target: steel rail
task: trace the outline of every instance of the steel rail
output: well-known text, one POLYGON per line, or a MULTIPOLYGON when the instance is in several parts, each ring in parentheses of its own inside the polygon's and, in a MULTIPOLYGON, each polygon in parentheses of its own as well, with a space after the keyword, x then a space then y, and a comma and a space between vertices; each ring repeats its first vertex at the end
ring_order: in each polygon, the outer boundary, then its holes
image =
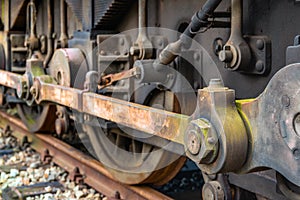
POLYGON ((42 154, 47 148, 52 159, 52 161, 70 173, 72 173, 76 167, 79 169, 80 174, 83 174, 84 182, 108 197, 113 197, 117 191, 121 194, 121 199, 162 199, 167 200, 172 198, 166 196, 151 188, 144 186, 132 186, 124 185, 113 180, 112 177, 108 171, 101 163, 71 146, 55 138, 48 134, 33 134, 29 132, 24 124, 18 119, 0 111, 0 127, 4 128, 9 124, 14 136, 21 140, 26 136, 31 144, 31 147, 42 154))

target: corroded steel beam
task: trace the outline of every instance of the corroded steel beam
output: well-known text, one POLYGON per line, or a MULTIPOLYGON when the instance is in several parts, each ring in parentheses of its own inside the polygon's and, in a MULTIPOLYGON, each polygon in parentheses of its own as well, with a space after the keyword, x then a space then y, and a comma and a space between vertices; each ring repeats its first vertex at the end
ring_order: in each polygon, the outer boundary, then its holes
POLYGON ((122 100, 97 94, 82 90, 58 85, 44 81, 44 77, 39 77, 35 79, 34 87, 37 93, 35 94, 37 103, 41 103, 43 101, 53 102, 73 109, 83 113, 88 114, 121 124, 131 128, 158 136, 184 145, 183 138, 186 129, 190 121, 190 117, 185 115, 170 112, 122 100))
POLYGON ((23 76, 15 73, 7 72, 9 71, 0 70, 0 85, 1 85, 12 88, 17 89, 17 86, 22 77, 23 76))

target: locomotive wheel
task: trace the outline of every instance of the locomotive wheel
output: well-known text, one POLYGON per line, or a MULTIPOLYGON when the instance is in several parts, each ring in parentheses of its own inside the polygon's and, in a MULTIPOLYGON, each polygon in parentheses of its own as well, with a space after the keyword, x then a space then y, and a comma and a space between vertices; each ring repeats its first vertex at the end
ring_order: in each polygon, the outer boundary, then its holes
POLYGON ((33 85, 33 81, 36 76, 45 75, 45 71, 42 67, 42 60, 38 58, 38 55, 34 55, 29 59, 27 61, 26 67, 26 71, 19 83, 18 82, 17 93, 18 97, 24 100, 24 103, 18 104, 17 105, 18 114, 30 132, 45 131, 50 131, 54 130, 55 110, 55 106, 47 104, 38 105, 34 102, 34 98, 31 96, 29 91, 31 86, 33 85))
POLYGON ((24 104, 17 104, 18 114, 23 122, 24 122, 30 132, 45 131, 49 131, 54 130, 55 113, 54 115, 56 108, 52 105, 36 105, 28 106, 24 104))
MULTIPOLYGON (((186 158, 170 152, 166 151, 161 148, 135 140, 131 133, 127 134, 122 131, 121 129, 117 128, 108 129, 104 130, 99 127, 91 125, 93 123, 87 123, 81 125, 84 132, 87 133, 90 145, 92 148, 95 155, 107 168, 110 171, 114 178, 123 183, 130 184, 136 184, 149 183, 157 185, 161 185, 166 183, 176 175, 185 163, 186 158)), ((160 107, 165 105, 165 93, 161 92, 153 98, 148 105, 151 105, 155 107, 160 107)))

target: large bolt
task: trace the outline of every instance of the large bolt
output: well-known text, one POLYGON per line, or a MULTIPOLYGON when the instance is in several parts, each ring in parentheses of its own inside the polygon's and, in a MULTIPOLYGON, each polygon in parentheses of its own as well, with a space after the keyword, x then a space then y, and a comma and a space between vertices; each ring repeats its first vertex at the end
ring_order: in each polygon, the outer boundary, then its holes
POLYGON ((202 199, 209 200, 224 200, 225 198, 224 192, 221 185, 218 181, 212 181, 205 183, 202 189, 202 199))
POLYGON ((213 129, 208 121, 203 119, 192 120, 191 122, 187 132, 185 135, 185 144, 188 151, 195 159, 193 160, 200 163, 198 164, 208 164, 212 163, 215 159, 217 155, 218 151, 218 143, 217 136, 214 129, 213 129))
POLYGON ((187 133, 188 142, 187 140, 187 147, 190 153, 194 155, 197 155, 199 153, 201 145, 201 140, 200 135, 194 130, 192 130, 187 133))
POLYGON ((231 62, 233 58, 233 54, 230 48, 230 46, 225 46, 225 48, 221 51, 219 53, 219 60, 222 62, 229 63, 231 62))
POLYGON ((138 46, 134 45, 136 46, 132 46, 130 49, 130 55, 135 56, 135 55, 139 55, 140 54, 140 50, 138 46))
POLYGON ((18 84, 17 85, 17 96, 21 99, 25 98, 27 94, 27 91, 28 87, 26 81, 22 80, 19 80, 18 84))

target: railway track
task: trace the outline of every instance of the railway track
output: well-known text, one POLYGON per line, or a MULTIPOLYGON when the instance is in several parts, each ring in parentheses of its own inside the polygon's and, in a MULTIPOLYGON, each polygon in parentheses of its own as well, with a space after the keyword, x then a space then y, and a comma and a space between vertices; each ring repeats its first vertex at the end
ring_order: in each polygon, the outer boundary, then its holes
POLYGON ((96 190, 110 199, 115 199, 117 195, 122 199, 153 199, 157 200, 162 199, 167 200, 171 198, 147 186, 130 186, 119 183, 113 180, 112 176, 108 172, 101 163, 71 146, 56 138, 48 134, 33 134, 27 131, 26 127, 20 120, 1 111, 0 112, 0 127, 3 128, 9 126, 12 132, 12 135, 20 141, 27 136, 28 141, 33 149, 41 154, 41 158, 43 162, 53 162, 68 172, 71 179, 78 183, 83 182, 96 190))

